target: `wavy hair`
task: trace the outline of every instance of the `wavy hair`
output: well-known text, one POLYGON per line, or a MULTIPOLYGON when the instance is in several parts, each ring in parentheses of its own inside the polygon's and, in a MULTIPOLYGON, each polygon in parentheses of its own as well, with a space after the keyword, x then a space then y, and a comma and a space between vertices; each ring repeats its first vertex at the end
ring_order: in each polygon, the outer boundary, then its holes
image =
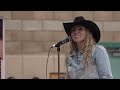
MULTIPOLYGON (((95 40, 94 40, 92 35, 90 31, 88 31, 90 30, 85 28, 86 30, 85 29, 86 33, 86 36, 81 46, 83 47, 80 47, 83 52, 84 56, 83 58, 84 68, 85 73, 89 72, 87 71, 90 70, 91 66, 91 62, 92 52, 92 46, 96 44, 95 40)), ((68 53, 66 53, 67 55, 66 54, 65 65, 67 63, 67 59, 70 54, 71 54, 75 49, 77 53, 78 49, 78 48, 76 43, 72 40, 70 43, 70 47, 68 53)), ((67 71, 66 72, 67 74, 67 71)))

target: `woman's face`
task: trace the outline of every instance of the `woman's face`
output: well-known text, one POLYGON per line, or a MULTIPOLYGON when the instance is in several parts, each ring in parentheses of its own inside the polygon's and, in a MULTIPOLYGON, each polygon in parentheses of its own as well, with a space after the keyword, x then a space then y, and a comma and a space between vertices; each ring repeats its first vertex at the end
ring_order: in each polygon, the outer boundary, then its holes
POLYGON ((81 26, 76 26, 72 28, 71 32, 71 36, 74 42, 78 43, 79 42, 83 42, 86 36, 86 32, 85 27, 81 26))

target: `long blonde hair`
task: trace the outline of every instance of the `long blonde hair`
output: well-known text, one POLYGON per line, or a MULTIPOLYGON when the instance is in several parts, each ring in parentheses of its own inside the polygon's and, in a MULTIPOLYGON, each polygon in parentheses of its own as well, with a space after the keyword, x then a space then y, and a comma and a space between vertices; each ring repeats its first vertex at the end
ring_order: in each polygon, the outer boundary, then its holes
MULTIPOLYGON (((92 51, 92 47, 95 43, 96 44, 95 40, 94 40, 92 35, 90 31, 89 30, 85 28, 86 30, 86 35, 85 39, 82 44, 83 44, 81 48, 83 50, 84 54, 83 62, 84 64, 84 70, 85 72, 89 69, 91 68, 91 61, 92 51)), ((73 50, 77 50, 76 51, 78 50, 77 45, 73 40, 70 42, 70 47, 68 52, 66 56, 65 62, 66 64, 68 56, 72 53, 73 50)), ((66 71, 66 73, 67 73, 67 72, 66 71)))

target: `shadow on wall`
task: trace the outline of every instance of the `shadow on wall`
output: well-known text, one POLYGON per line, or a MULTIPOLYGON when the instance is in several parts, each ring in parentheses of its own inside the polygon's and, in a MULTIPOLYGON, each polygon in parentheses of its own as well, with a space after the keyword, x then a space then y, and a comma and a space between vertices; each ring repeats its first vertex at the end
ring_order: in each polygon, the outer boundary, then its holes
POLYGON ((6 78, 8 79, 15 79, 15 78, 11 76, 11 77, 6 78))
POLYGON ((39 77, 36 77, 36 76, 31 79, 39 79, 39 77))
MULTIPOLYGON (((15 77, 11 76, 11 77, 6 78, 8 79, 17 79, 15 77)), ((36 77, 31 78, 34 79, 39 79, 41 78, 34 76, 36 77)))

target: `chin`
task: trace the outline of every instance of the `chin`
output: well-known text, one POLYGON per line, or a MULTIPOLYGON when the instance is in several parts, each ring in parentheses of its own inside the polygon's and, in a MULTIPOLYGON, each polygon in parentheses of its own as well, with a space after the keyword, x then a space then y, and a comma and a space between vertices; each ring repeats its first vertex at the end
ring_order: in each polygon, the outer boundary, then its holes
POLYGON ((74 42, 78 43, 79 42, 83 42, 80 40, 75 40, 74 42))
POLYGON ((79 43, 77 42, 82 42, 84 40, 79 39, 75 39, 74 42, 79 43))

